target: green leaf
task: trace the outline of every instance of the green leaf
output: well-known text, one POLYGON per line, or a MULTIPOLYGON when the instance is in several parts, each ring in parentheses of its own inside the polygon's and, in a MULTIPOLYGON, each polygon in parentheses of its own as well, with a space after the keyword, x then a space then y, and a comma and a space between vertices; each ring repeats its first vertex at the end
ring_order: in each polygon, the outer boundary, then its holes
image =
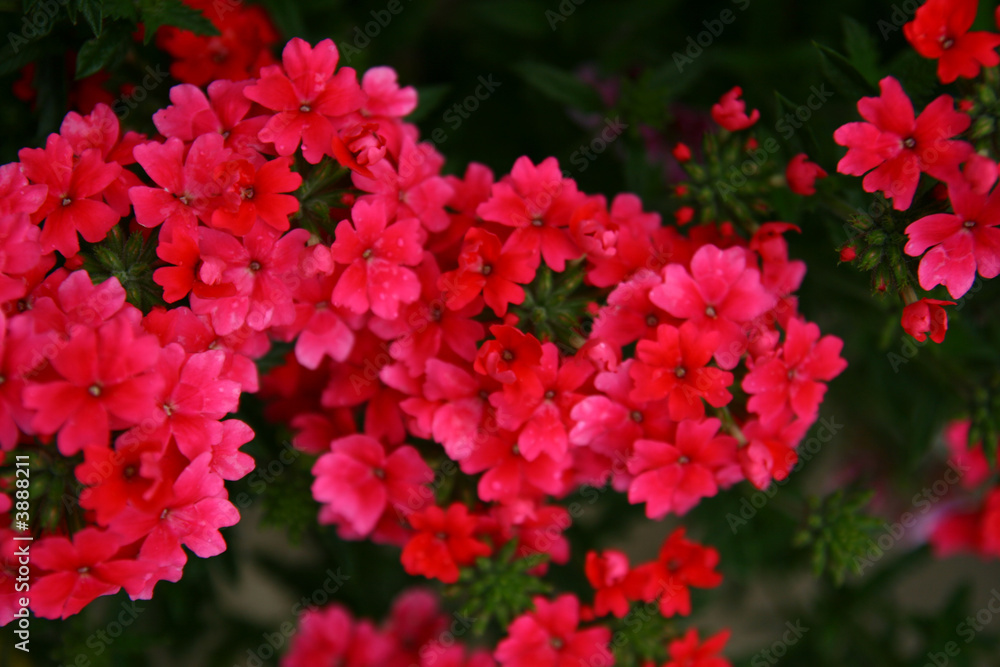
POLYGON ((213 24, 201 12, 186 5, 179 0, 140 0, 140 5, 142 20, 145 25, 144 43, 148 44, 161 26, 171 26, 190 31, 200 35, 216 35, 220 34, 213 24))
POLYGON ((101 37, 103 25, 103 5, 102 0, 79 0, 79 8, 81 13, 94 33, 95 37, 101 37))
POLYGON ((124 19, 132 22, 136 22, 138 17, 134 0, 103 0, 102 5, 102 9, 105 15, 114 19, 124 19))
POLYGON ((850 17, 843 17, 843 24, 845 39, 845 47, 848 59, 855 69, 859 71, 871 85, 876 85, 880 77, 878 70, 879 53, 874 36, 868 29, 850 17))
POLYGON ((555 101, 579 110, 592 112, 601 110, 603 106, 598 92, 571 73, 559 69, 546 64, 528 61, 524 61, 514 66, 514 70, 521 76, 528 85, 555 101))
POLYGON ((832 85, 849 98, 856 98, 878 94, 878 89, 871 83, 864 76, 850 60, 842 54, 826 46, 813 42, 814 46, 818 51, 823 72, 832 85))
POLYGON ((75 78, 78 80, 91 75, 101 70, 109 70, 114 69, 124 56, 131 42, 131 29, 123 24, 115 24, 99 36, 89 40, 82 45, 78 53, 75 78))

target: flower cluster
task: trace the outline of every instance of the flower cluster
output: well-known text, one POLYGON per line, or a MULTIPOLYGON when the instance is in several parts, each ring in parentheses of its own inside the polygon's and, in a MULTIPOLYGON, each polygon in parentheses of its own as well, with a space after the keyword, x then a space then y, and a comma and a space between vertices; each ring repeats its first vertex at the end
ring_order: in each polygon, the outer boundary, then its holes
MULTIPOLYGON (((917 212, 905 229, 905 255, 920 258, 917 276, 920 288, 929 291, 942 284, 954 300, 967 294, 977 275, 992 279, 1000 273, 1000 190, 993 188, 997 180, 997 164, 994 158, 976 152, 976 146, 962 137, 972 132, 974 104, 969 98, 956 103, 949 94, 940 95, 918 114, 898 80, 890 76, 880 80, 880 96, 862 98, 856 106, 864 121, 848 123, 834 133, 835 142, 849 149, 837 166, 840 173, 864 177, 863 186, 866 192, 881 192, 897 212, 911 210, 923 173, 937 180, 942 187, 928 192, 929 203, 912 208, 917 212), (948 206, 939 204, 946 190, 948 206)), ((982 69, 1000 64, 1000 34, 970 31, 978 9, 978 0, 929 0, 918 9, 913 20, 904 26, 905 37, 921 56, 938 60, 938 79, 946 85, 960 78, 975 79, 982 69)), ((948 323, 944 306, 955 302, 919 297, 908 285, 902 257, 891 257, 890 281, 878 277, 876 288, 885 291, 887 282, 895 282, 906 304, 902 319, 903 328, 921 342, 929 331, 934 342, 943 342, 948 323)), ((874 268, 880 260, 883 229, 877 229, 878 239, 861 256, 862 269, 874 268)), ((847 261, 853 260, 854 248, 846 245, 847 261)))
MULTIPOLYGON (((164 47, 182 55, 169 105, 152 117, 160 138, 121 132, 114 114, 102 104, 86 117, 71 112, 59 132, 0 171, 4 327, 1 431, 3 450, 26 451, 72 469, 71 484, 53 491, 73 501, 36 530, 34 612, 50 617, 74 615, 95 597, 124 588, 133 597, 149 597, 156 582, 180 578, 186 547, 203 558, 226 548, 218 529, 239 520, 222 481, 242 478, 254 465, 238 448, 253 436, 246 424, 229 418, 243 392, 260 391, 269 418, 292 427, 295 447, 316 456, 312 489, 321 523, 334 525, 340 537, 398 545, 406 572, 449 583, 509 546, 538 573, 569 558, 569 512, 557 502, 583 486, 612 486, 654 519, 679 514, 744 479, 761 489, 787 476, 797 459, 796 447, 818 415, 827 383, 843 371, 842 342, 800 316, 795 293, 804 277, 805 263, 789 258, 786 222, 765 222, 743 235, 723 221, 693 226, 686 237, 627 193, 608 200, 582 192, 551 157, 536 164, 524 156, 502 177, 475 163, 460 177, 442 175, 443 157, 403 118, 416 107, 416 91, 399 87, 394 70, 339 68, 336 45, 291 39, 275 64, 253 55, 269 38, 260 23, 218 26, 224 35, 193 45, 191 34, 164 32, 164 47), (156 261, 145 276, 122 270, 114 251, 134 239, 155 249, 156 261), (255 363, 274 340, 292 344, 285 359, 258 381, 255 363), (213 44, 229 50, 204 88, 202 56, 213 44), (93 265, 122 276, 95 283, 85 269, 93 265), (139 295, 153 291, 167 304, 139 309, 139 295)), ((717 553, 685 539, 683 530, 669 537, 659 560, 633 569, 615 550, 588 556, 587 572, 598 593, 592 610, 570 595, 537 599, 510 624, 494 656, 503 666, 610 657, 606 626, 577 630, 579 619, 622 615, 627 604, 655 604, 664 616, 690 614, 689 588, 718 586, 717 553)), ((386 664, 397 647, 390 635, 333 608, 307 617, 288 664, 312 664, 310 656, 372 651, 373 664, 386 664)), ((691 633, 670 644, 671 664, 712 663, 725 635, 701 642, 691 633)), ((722 101, 717 116, 735 132, 753 124, 735 90, 722 101)), ((805 191, 821 173, 797 159, 793 186, 805 191)), ((454 664, 481 664, 479 658, 448 650, 454 664)), ((425 634, 403 641, 407 651, 426 644, 425 634)), ((7 622, 13 589, 2 591, 7 622)))
MULTIPOLYGON (((33 545, 31 611, 51 619, 75 614, 96 597, 125 589, 131 597, 148 599, 157 581, 178 581, 187 558, 183 545, 202 558, 215 555, 226 549, 218 528, 235 524, 240 516, 228 499, 223 481, 243 478, 253 467, 252 459, 238 450, 254 436, 243 421, 223 418, 236 411, 241 391, 256 391, 258 375, 239 338, 223 341, 205 320, 187 308, 143 312, 127 301, 127 292, 115 276, 96 284, 83 268, 79 236, 89 245, 119 234, 131 219, 130 195, 141 186, 137 175, 122 168, 134 162, 133 151, 146 145, 146 139, 131 132, 121 136, 117 119, 105 104, 87 116, 71 113, 43 148, 21 150, 21 162, 0 167, 0 226, 3 230, 2 291, 3 324, 0 447, 9 456, 25 454, 34 459, 40 484, 2 507, 12 526, 29 526, 38 538, 33 545)), ((5 563, 0 593, 0 623, 9 622, 15 608, 15 578, 5 563)), ((5 544, 14 533, 4 529, 5 544)))

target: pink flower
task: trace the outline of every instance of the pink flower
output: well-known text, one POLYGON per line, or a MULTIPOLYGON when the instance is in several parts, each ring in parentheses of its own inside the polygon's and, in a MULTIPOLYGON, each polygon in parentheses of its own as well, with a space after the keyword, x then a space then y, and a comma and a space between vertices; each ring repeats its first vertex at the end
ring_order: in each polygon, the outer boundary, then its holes
POLYGON ((717 435, 721 422, 714 418, 699 420, 685 420, 678 425, 674 443, 639 439, 635 444, 635 454, 628 462, 629 472, 636 476, 629 487, 628 498, 631 504, 646 502, 646 515, 652 519, 659 519, 671 512, 682 516, 698 503, 701 498, 714 496, 721 485, 727 485, 739 479, 739 472, 736 466, 737 441, 729 435, 717 435))
POLYGON ((38 433, 49 435, 57 433, 59 450, 64 456, 72 456, 85 445, 107 444, 110 430, 127 428, 156 413, 154 398, 163 380, 150 369, 157 359, 160 347, 155 337, 137 332, 135 327, 125 315, 119 315, 96 329, 84 326, 74 327, 66 344, 50 361, 58 375, 54 381, 27 385, 24 390, 24 401, 27 406, 37 410, 31 425, 38 433))
POLYGON ((217 428, 220 435, 222 428, 218 421, 237 408, 241 389, 238 383, 221 377, 225 361, 225 353, 220 350, 212 350, 190 355, 178 344, 173 343, 162 349, 157 367, 158 374, 164 381, 163 389, 158 393, 157 401, 163 413, 164 425, 168 434, 173 436, 179 449, 189 460, 194 460, 199 454, 212 449, 208 435, 217 428))
POLYGON ((34 222, 44 221, 40 240, 44 252, 56 250, 66 257, 73 257, 79 250, 78 232, 89 243, 101 242, 121 216, 99 197, 120 175, 122 168, 117 162, 105 163, 98 149, 86 149, 79 160, 75 160, 70 142, 56 133, 48 136, 45 149, 22 149, 19 153, 25 176, 32 182, 49 186, 44 204, 31 216, 34 222))
POLYGON ((727 388, 733 381, 733 374, 707 365, 718 346, 719 335, 714 331, 702 335, 693 323, 686 322, 678 329, 668 324, 658 326, 656 341, 640 340, 636 349, 637 362, 633 365, 630 372, 635 385, 630 398, 636 401, 651 401, 668 399, 670 420, 700 419, 705 413, 703 398, 714 407, 722 407, 733 399, 727 388))
MULTIPOLYGON (((574 210, 584 199, 584 195, 577 190, 575 181, 563 177, 555 158, 548 158, 536 166, 525 156, 515 162, 509 178, 493 185, 490 198, 478 207, 477 214, 483 219, 516 228, 505 243, 504 248, 521 248, 541 255, 547 265, 555 271, 563 272, 566 261, 580 256, 581 252, 566 230, 574 210)), ((538 265, 535 257, 532 268, 538 265)))
POLYGON ((798 460, 796 447, 808 429, 810 422, 802 419, 791 420, 791 413, 785 412, 785 419, 777 419, 765 425, 757 420, 751 420, 744 424, 741 429, 748 442, 738 452, 741 468, 746 479, 759 489, 766 489, 773 480, 781 481, 785 479, 798 460))
POLYGON ((911 204, 922 171, 947 183, 959 175, 958 167, 974 150, 969 143, 951 139, 968 128, 971 120, 968 115, 954 110, 952 97, 944 94, 929 104, 916 119, 912 104, 895 77, 886 77, 880 81, 881 97, 863 97, 858 103, 858 111, 867 122, 849 123, 835 130, 834 139, 839 145, 848 147, 847 153, 838 163, 838 172, 856 176, 866 175, 862 184, 866 192, 882 191, 897 210, 906 210, 911 204))
POLYGON ((925 58, 938 59, 938 79, 945 84, 953 83, 959 76, 972 79, 979 74, 981 67, 993 67, 1000 63, 1000 59, 995 50, 1000 43, 1000 35, 987 32, 968 32, 975 20, 978 7, 978 0, 929 0, 916 10, 915 18, 903 26, 904 35, 918 53, 925 58))
POLYGON ((786 167, 785 176, 790 190, 798 195, 810 196, 816 193, 815 183, 817 179, 827 177, 828 173, 816 164, 808 160, 808 156, 804 153, 799 153, 792 158, 786 167))
POLYGON ((730 131, 737 131, 746 129, 756 123, 760 116, 759 110, 754 109, 748 117, 746 113, 746 102, 738 98, 743 94, 740 86, 736 86, 723 95, 718 103, 714 104, 711 109, 711 114, 714 120, 723 128, 730 131))
POLYGON ((52 619, 73 616, 97 597, 117 593, 123 585, 133 597, 143 586, 150 573, 149 565, 138 561, 115 557, 123 543, 117 536, 110 532, 88 527, 74 534, 71 540, 61 536, 48 536, 31 547, 32 563, 43 571, 42 575, 31 583, 31 610, 38 616, 52 619))
POLYGON ((353 182, 358 189, 371 194, 362 195, 358 200, 373 203, 381 202, 390 218, 417 218, 428 231, 439 232, 445 231, 451 222, 445 207, 454 194, 454 189, 440 173, 445 158, 428 142, 418 143, 408 136, 403 138, 398 159, 398 167, 393 167, 390 160, 381 160, 370 166, 370 177, 356 171, 352 175, 353 182))
POLYGON ((414 448, 405 444, 387 455, 382 445, 372 437, 364 435, 351 435, 333 441, 330 451, 319 458, 313 468, 314 481, 312 487, 313 496, 321 503, 326 503, 327 516, 344 523, 358 536, 366 536, 374 529, 379 519, 387 509, 406 512, 421 508, 409 506, 413 499, 411 492, 419 500, 423 499, 416 490, 422 485, 431 481, 433 473, 414 448))
POLYGON ((923 255, 917 272, 922 289, 929 290, 939 284, 944 284, 953 298, 959 298, 966 293, 974 281, 976 272, 986 279, 1000 275, 1000 205, 1000 188, 994 188, 991 193, 977 192, 969 182, 963 179, 956 179, 949 184, 948 193, 954 213, 941 213, 928 215, 910 224, 906 229, 908 240, 904 248, 907 255, 918 256, 923 255))
MULTIPOLYGON (((85 152, 92 148, 98 149, 103 159, 108 162, 124 166, 134 164, 133 147, 146 140, 145 136, 131 131, 120 137, 119 119, 107 104, 100 103, 96 105, 91 113, 85 116, 72 111, 67 114, 60 127, 60 134, 68 140, 76 157, 82 157, 85 152)), ((121 217, 128 216, 131 210, 128 194, 129 188, 141 184, 137 176, 127 169, 122 169, 117 177, 103 192, 104 201, 121 217)))
POLYGON ((19 163, 11 163, 0 166, 0 215, 21 214, 34 214, 45 203, 47 198, 48 186, 44 184, 36 185, 30 184, 19 163))
POLYGON ((420 283, 416 274, 409 267, 421 262, 420 223, 416 218, 403 219, 390 224, 385 207, 378 203, 358 201, 351 210, 352 222, 343 219, 336 228, 336 239, 331 248, 331 255, 336 262, 347 265, 333 290, 332 301, 334 305, 343 306, 358 314, 371 310, 375 315, 390 320, 396 317, 401 303, 412 303, 420 297, 420 283))
POLYGON ((820 338, 820 330, 816 324, 794 318, 789 320, 784 344, 774 355, 757 361, 751 371, 743 379, 742 388, 752 395, 747 404, 749 410, 761 415, 761 421, 767 423, 780 417, 783 411, 789 408, 797 417, 811 422, 816 418, 820 404, 826 391, 826 385, 821 381, 830 381, 846 368, 847 362, 839 356, 844 342, 835 336, 829 335, 820 338))
POLYGON ((901 321, 904 330, 919 342, 925 342, 929 331, 931 340, 937 343, 944 342, 947 326, 947 313, 942 306, 947 305, 956 305, 955 302, 924 298, 906 306, 903 311, 901 321))
POLYGON ((225 551, 227 545, 218 529, 236 524, 240 518, 238 510, 228 500, 223 478, 210 470, 212 456, 207 452, 200 455, 177 476, 169 498, 151 511, 131 506, 126 507, 111 524, 111 528, 129 542, 145 537, 140 552, 140 559, 159 566, 157 572, 145 585, 141 597, 148 600, 156 583, 164 578, 175 582, 180 575, 180 569, 186 562, 187 556, 181 546, 186 546, 196 555, 202 558, 212 557, 225 551))
POLYGON ((250 79, 241 81, 215 80, 208 85, 207 94, 192 84, 182 84, 172 87, 169 94, 172 104, 154 113, 153 122, 160 133, 169 138, 176 137, 188 144, 201 135, 214 132, 225 138, 225 147, 257 164, 262 161, 260 153, 266 145, 256 137, 270 117, 265 115, 246 117, 253 104, 243 93, 244 89, 255 81, 250 79))
POLYGON ((282 66, 274 65, 262 68, 258 81, 244 89, 244 96, 276 112, 259 132, 261 141, 273 143, 279 156, 291 156, 302 142, 302 154, 309 163, 317 164, 328 151, 339 119, 361 108, 367 98, 358 83, 356 73, 352 68, 345 67, 334 73, 339 59, 337 48, 330 39, 322 40, 314 48, 300 38, 292 38, 283 49, 282 66))
POLYGON ((347 610, 338 604, 332 604, 323 608, 308 608, 302 612, 298 631, 292 639, 288 652, 281 660, 281 667, 316 667, 323 665, 379 666, 388 664, 395 647, 390 639, 382 634, 368 621, 355 621, 347 610))
POLYGON ((201 227, 199 245, 202 261, 197 275, 203 284, 217 287, 217 291, 200 291, 196 287, 190 297, 192 311, 200 315, 210 317, 214 331, 221 336, 233 333, 245 324, 254 331, 264 331, 270 327, 290 324, 295 316, 292 287, 298 279, 299 263, 310 234, 306 229, 295 229, 281 235, 263 222, 257 222, 254 228, 240 240, 226 233, 201 227))
POLYGON ((608 628, 599 626, 579 631, 580 609, 579 601, 573 594, 564 594, 550 602, 540 596, 534 599, 535 610, 524 613, 510 624, 507 637, 498 643, 494 656, 502 667, 565 667, 572 665, 613 664, 614 660, 607 646, 612 634, 608 628))
POLYGON ((209 222, 213 210, 225 202, 230 208, 239 205, 239 195, 229 182, 217 180, 216 173, 221 165, 231 159, 232 153, 225 145, 221 135, 210 133, 197 137, 188 150, 180 139, 172 138, 162 144, 151 142, 137 146, 133 151, 138 162, 158 187, 136 186, 129 189, 129 197, 133 205, 137 223, 145 227, 154 227, 163 223, 167 238, 175 238, 174 233, 185 233, 194 238, 198 218, 209 222))
POLYGON ((775 304, 776 298, 761 285, 759 270, 746 266, 746 251, 737 247, 722 250, 713 245, 704 245, 697 251, 691 260, 691 274, 680 264, 669 264, 664 271, 663 284, 654 288, 650 294, 650 301, 675 317, 689 320, 702 336, 717 331, 718 347, 714 353, 715 361, 724 369, 733 369, 749 345, 742 326, 760 316, 775 304))

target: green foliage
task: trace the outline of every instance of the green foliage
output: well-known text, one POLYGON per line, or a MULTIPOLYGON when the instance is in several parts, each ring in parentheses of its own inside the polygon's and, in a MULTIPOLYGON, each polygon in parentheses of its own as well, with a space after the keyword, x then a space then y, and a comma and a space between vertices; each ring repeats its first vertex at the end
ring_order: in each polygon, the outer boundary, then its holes
POLYGON ((185 4, 180 0, 137 0, 142 22, 145 26, 144 41, 148 44, 161 26, 171 26, 191 31, 201 35, 219 35, 218 31, 211 22, 200 11, 185 4))
POLYGON ((445 595, 459 600, 458 606, 463 614, 472 619, 473 631, 479 635, 485 633, 493 620, 496 628, 502 632, 515 617, 532 608, 534 596, 547 594, 551 589, 551 584, 530 571, 546 561, 548 556, 542 553, 524 553, 524 549, 518 550, 518 540, 511 540, 490 558, 479 557, 474 566, 461 569, 458 583, 445 589, 445 595))
POLYGON ((841 489, 825 497, 813 496, 809 498, 809 511, 805 527, 795 535, 793 543, 797 546, 808 546, 812 548, 812 565, 815 576, 827 573, 838 586, 844 583, 848 568, 853 568, 859 575, 863 571, 859 564, 859 558, 871 547, 873 535, 880 525, 880 520, 876 517, 865 514, 863 509, 873 497, 873 492, 849 492, 841 489))
POLYGON ((566 270, 557 277, 551 269, 543 265, 539 269, 533 282, 525 288, 524 302, 509 309, 522 320, 526 329, 541 339, 556 342, 569 354, 584 344, 591 319, 587 306, 594 301, 598 290, 583 285, 585 274, 582 262, 568 263, 566 270))
POLYGON ((105 240, 86 249, 84 253, 84 266, 95 283, 100 282, 112 277, 116 278, 125 290, 127 295, 127 301, 147 314, 154 305, 163 305, 162 288, 153 281, 153 274, 159 260, 156 255, 158 232, 157 228, 151 231, 147 240, 141 232, 126 233, 122 224, 112 228, 105 240))

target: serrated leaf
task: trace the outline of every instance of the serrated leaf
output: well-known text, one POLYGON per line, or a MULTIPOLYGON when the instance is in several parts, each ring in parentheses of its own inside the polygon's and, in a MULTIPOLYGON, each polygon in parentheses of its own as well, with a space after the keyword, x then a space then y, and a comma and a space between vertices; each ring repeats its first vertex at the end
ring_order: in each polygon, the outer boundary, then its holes
POLYGON ((843 24, 845 39, 845 49, 850 62, 865 78, 872 86, 879 80, 878 71, 879 51, 874 37, 868 29, 850 17, 843 17, 843 24))
POLYGON ((102 0, 79 0, 80 6, 80 12, 91 28, 94 33, 95 37, 101 37, 103 28, 103 4, 102 0))
POLYGON ((190 31, 199 35, 216 35, 220 34, 218 30, 202 12, 186 5, 179 0, 141 0, 140 7, 142 20, 145 25, 144 43, 148 45, 160 27, 171 26, 190 31))
POLYGON ((553 100, 578 110, 591 112, 601 110, 603 106, 598 92, 571 73, 546 64, 528 61, 524 61, 514 66, 514 70, 519 74, 528 85, 553 100))
POLYGON ((123 58, 131 42, 130 35, 131 30, 123 25, 115 25, 102 33, 100 37, 96 37, 85 42, 78 51, 75 78, 78 80, 94 74, 99 71, 113 69, 119 60, 123 58))
POLYGON ((128 20, 134 22, 137 20, 137 15, 136 6, 134 0, 102 0, 102 9, 105 15, 111 18, 128 20))

